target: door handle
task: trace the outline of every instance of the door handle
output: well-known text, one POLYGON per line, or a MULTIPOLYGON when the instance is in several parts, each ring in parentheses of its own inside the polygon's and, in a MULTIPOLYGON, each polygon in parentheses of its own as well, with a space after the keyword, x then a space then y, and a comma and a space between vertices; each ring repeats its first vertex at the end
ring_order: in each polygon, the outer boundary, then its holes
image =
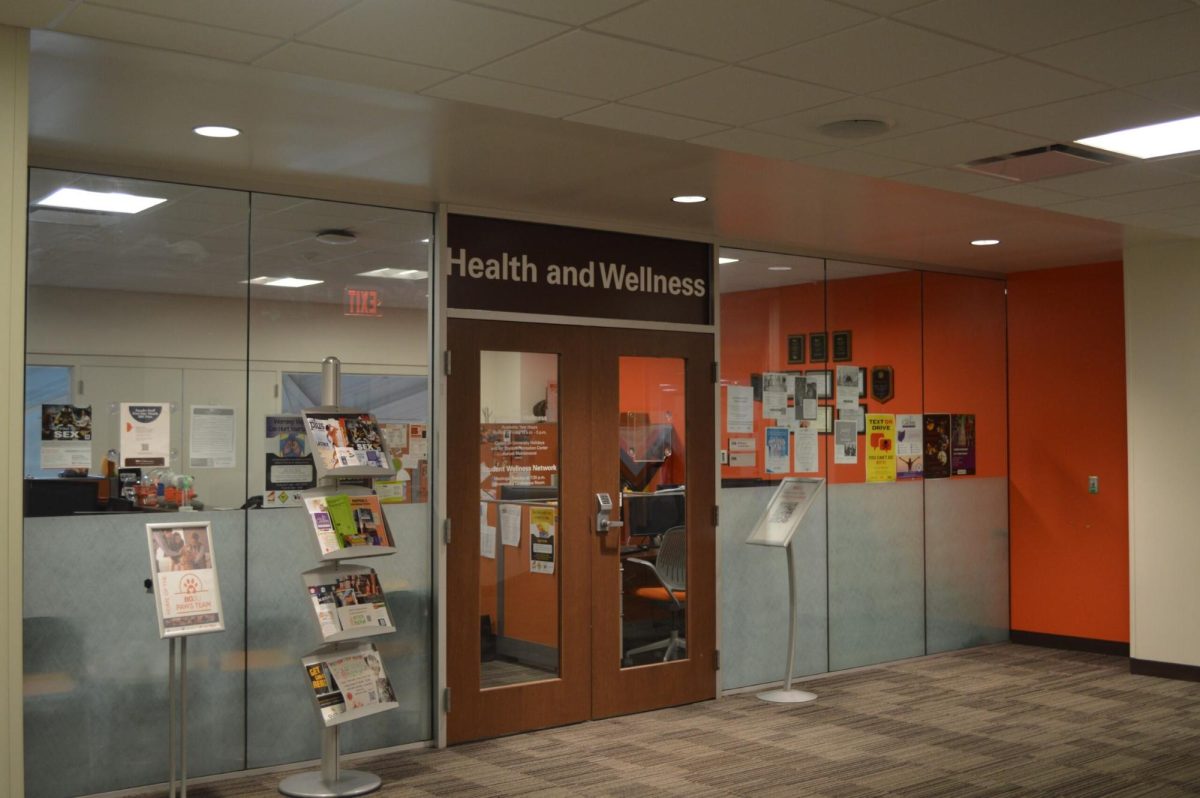
POLYGON ((619 521, 612 521, 611 516, 614 505, 608 493, 596 493, 597 509, 595 523, 595 532, 599 535, 604 535, 611 529, 619 528, 623 526, 623 522, 619 521))

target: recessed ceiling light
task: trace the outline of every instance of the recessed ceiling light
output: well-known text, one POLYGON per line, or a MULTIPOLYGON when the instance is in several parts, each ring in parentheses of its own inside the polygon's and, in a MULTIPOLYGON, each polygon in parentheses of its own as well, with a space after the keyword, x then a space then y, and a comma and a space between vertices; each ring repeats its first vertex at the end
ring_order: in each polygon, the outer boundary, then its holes
POLYGON ((701 203, 706 201, 707 197, 700 195, 680 195, 672 197, 672 201, 681 204, 688 204, 701 203))
POLYGON ((971 245, 982 247, 998 245, 1001 241, 997 239, 978 239, 970 241, 971 245))
POLYGON ((719 257, 718 260, 719 264, 723 265, 728 264, 739 262, 739 259, 730 257, 719 257))
POLYGON ((322 243, 330 245, 345 245, 354 243, 357 239, 355 234, 351 231, 346 229, 327 229, 322 230, 315 234, 315 239, 322 243))
POLYGON ((61 188, 37 203, 37 205, 82 210, 117 213, 136 214, 166 201, 166 199, 115 192, 98 192, 72 188, 61 188))
POLYGON ((424 238, 420 240, 420 243, 427 244, 431 242, 431 238, 424 238))
POLYGON ((318 280, 288 277, 281 277, 262 276, 241 282, 255 285, 261 285, 277 287, 299 288, 323 283, 323 280, 318 280))
POLYGON ((240 135, 240 130, 229 126, 211 125, 204 125, 193 128, 193 132, 200 136, 212 138, 231 138, 240 135))
POLYGON ((1200 151, 1200 115, 1188 118, 1133 128, 1077 140, 1076 143, 1143 159, 1200 151))
POLYGON ((780 265, 770 266, 769 265, 768 270, 773 271, 784 271, 791 270, 792 266, 780 265))
POLYGON ((361 276, 392 279, 414 280, 418 280, 427 278, 428 274, 425 270, 411 269, 387 268, 383 268, 357 274, 361 276))

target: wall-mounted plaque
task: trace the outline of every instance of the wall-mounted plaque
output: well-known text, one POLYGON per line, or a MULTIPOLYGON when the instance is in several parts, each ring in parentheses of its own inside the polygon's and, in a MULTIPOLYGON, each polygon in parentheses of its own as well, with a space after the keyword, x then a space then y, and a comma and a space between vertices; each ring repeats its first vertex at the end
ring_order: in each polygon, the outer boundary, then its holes
POLYGON ((823 332, 809 334, 809 350, 810 354, 809 359, 811 363, 821 363, 826 362, 828 358, 827 347, 827 334, 823 332))
POLYGON ((805 354, 806 336, 803 334, 788 335, 788 364, 805 364, 805 354))
POLYGON ((852 333, 848 330, 843 331, 833 331, 832 336, 833 360, 836 362, 842 362, 852 360, 852 333))
POLYGON ((870 384, 871 398, 881 403, 885 403, 894 398, 894 377, 893 366, 872 366, 870 372, 870 384))

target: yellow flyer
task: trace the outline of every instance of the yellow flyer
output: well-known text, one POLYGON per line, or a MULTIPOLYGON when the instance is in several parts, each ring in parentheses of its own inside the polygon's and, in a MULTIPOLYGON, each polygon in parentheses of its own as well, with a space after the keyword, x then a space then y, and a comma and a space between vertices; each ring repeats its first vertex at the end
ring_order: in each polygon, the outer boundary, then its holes
POLYGON ((891 414, 866 414, 866 483, 892 482, 896 481, 895 441, 896 437, 895 416, 891 414))
POLYGON ((552 507, 531 507, 529 511, 530 546, 530 573, 554 574, 555 562, 555 541, 556 509, 552 507))

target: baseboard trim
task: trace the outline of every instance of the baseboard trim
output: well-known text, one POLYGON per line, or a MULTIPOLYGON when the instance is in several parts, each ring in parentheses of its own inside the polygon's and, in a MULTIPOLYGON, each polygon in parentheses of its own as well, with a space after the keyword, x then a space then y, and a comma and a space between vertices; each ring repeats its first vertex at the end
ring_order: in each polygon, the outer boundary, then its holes
POLYGON ((1200 666, 1189 665, 1148 660, 1136 659, 1130 659, 1130 674, 1189 681, 1200 682, 1200 666))
POLYGON ((1027 645, 1128 657, 1130 653, 1130 643, 1124 642, 1024 631, 1011 629, 1009 637, 1012 643, 1027 645))

